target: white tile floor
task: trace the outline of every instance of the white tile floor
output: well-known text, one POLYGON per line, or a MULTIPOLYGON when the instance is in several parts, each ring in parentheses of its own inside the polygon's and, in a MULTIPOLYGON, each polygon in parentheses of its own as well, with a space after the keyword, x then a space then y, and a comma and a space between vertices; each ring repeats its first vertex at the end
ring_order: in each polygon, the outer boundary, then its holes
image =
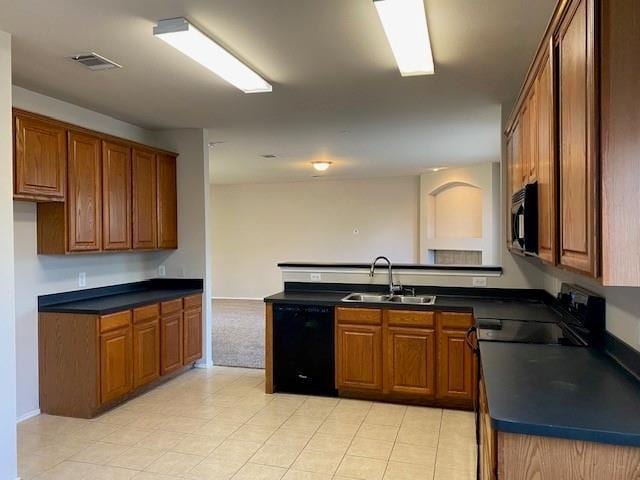
POLYGON ((217 367, 207 370, 193 370, 93 420, 84 420, 42 415, 19 424, 19 472, 22 479, 57 480, 171 480, 179 479, 202 480, 345 480, 349 479, 368 480, 471 480, 475 478, 475 429, 473 413, 351 400, 264 393, 263 371, 217 367))

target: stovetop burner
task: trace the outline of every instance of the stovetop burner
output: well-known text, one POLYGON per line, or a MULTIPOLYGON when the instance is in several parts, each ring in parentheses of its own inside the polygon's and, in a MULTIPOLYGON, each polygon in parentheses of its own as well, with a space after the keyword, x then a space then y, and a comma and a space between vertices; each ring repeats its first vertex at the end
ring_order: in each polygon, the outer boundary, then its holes
POLYGON ((478 318, 478 340, 523 343, 553 344, 579 346, 585 346, 597 343, 605 326, 605 316, 604 299, 576 285, 563 284, 556 303, 552 306, 542 305, 554 313, 541 318, 556 319, 552 321, 536 321, 531 314, 520 317, 509 315, 502 316, 500 309, 494 310, 489 318, 478 318))

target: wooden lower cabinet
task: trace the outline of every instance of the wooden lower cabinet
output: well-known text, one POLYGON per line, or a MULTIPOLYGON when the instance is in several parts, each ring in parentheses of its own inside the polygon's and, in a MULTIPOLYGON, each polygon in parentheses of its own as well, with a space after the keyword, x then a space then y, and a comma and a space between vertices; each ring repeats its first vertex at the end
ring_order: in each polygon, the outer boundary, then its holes
POLYGON ((472 409, 476 388, 476 364, 475 354, 465 341, 466 332, 473 324, 473 315, 465 313, 437 313, 430 311, 410 310, 350 308, 337 307, 336 312, 336 387, 343 394, 371 394, 378 398, 414 400, 460 408, 472 409))
POLYGON ((491 419, 489 413, 485 387, 481 379, 480 384, 479 413, 480 445, 479 457, 480 471, 480 476, 479 480, 496 480, 497 476, 497 440, 496 433, 491 424, 491 419))
POLYGON ((40 407, 42 413, 83 418, 91 418, 140 391, 161 381, 161 376, 178 373, 202 356, 202 295, 195 295, 158 304, 154 304, 101 316, 84 314, 39 313, 39 361, 40 407), (183 333, 183 322, 187 329, 183 333))
POLYGON ((382 327, 374 325, 360 325, 338 324, 336 332, 336 348, 338 361, 336 365, 336 383, 338 389, 357 390, 382 391, 382 327))
POLYGON ((435 332, 431 330, 415 328, 387 327, 385 331, 385 392, 403 395, 421 396, 427 398, 432 398, 435 394, 435 362, 436 358, 435 343, 435 332))
POLYGON ((179 369, 183 366, 183 313, 180 311, 162 317, 160 322, 161 326, 161 374, 165 375, 179 369))
POLYGON ((133 383, 135 388, 148 384, 160 376, 160 334, 159 319, 157 318, 148 322, 137 324, 133 326, 133 383))
POLYGON ((130 326, 109 332, 100 334, 100 399, 102 404, 109 402, 130 392, 132 388, 132 331, 130 326))
POLYGON ((196 307, 189 309, 185 309, 183 316, 183 364, 186 365, 193 363, 202 357, 202 307, 196 307))
POLYGON ((476 363, 475 355, 466 342, 466 332, 474 324, 473 315, 464 313, 457 313, 439 312, 437 325, 438 349, 438 377, 437 394, 438 398, 449 401, 465 403, 471 407, 473 403, 477 380, 476 363))

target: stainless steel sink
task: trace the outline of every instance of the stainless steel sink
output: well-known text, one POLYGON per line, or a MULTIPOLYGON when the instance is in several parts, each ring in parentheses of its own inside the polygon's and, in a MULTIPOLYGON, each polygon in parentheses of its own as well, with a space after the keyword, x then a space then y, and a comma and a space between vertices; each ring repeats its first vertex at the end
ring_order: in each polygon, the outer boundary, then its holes
POLYGON ((436 298, 437 297, 429 295, 411 296, 397 295, 393 295, 386 301, 394 303, 411 304, 431 305, 435 304, 436 298))
POLYGON ((415 296, 401 295, 387 295, 371 293, 351 293, 342 299, 343 302, 364 303, 390 303, 407 304, 432 305, 436 302, 436 296, 424 295, 415 296))
POLYGON ((387 302, 391 295, 383 295, 371 293, 352 293, 342 299, 342 301, 349 302, 374 303, 380 303, 387 302))

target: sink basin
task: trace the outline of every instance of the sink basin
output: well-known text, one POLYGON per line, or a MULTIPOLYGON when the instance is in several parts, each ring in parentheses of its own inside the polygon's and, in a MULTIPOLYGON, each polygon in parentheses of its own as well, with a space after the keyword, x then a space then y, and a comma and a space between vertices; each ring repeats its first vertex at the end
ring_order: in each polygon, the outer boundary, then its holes
POLYGON ((413 296, 397 295, 387 295, 371 293, 352 293, 342 299, 342 301, 347 302, 372 303, 393 303, 406 304, 433 305, 437 297, 428 295, 413 296))
POLYGON ((387 302, 391 295, 384 295, 372 293, 352 293, 342 299, 342 301, 349 302, 377 303, 387 302))
POLYGON ((413 296, 393 295, 387 300, 388 302, 406 304, 413 304, 432 305, 436 302, 436 297, 431 295, 413 296))

